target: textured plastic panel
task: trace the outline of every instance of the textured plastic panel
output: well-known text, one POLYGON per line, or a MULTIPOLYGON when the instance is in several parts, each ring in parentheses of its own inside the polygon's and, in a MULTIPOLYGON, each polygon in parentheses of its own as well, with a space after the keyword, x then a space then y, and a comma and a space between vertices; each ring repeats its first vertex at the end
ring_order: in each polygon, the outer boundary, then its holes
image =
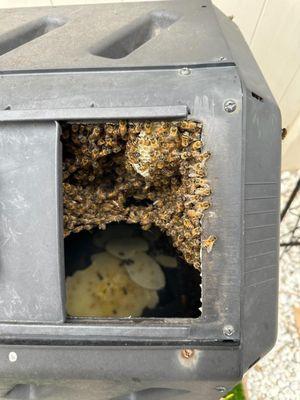
POLYGON ((22 124, 16 123, 0 124, 0 147, 1 151, 0 164, 1 209, 0 242, 1 267, 0 272, 0 322, 6 321, 19 322, 60 322, 64 320, 64 315, 61 264, 61 236, 59 220, 60 216, 58 205, 60 199, 58 182, 60 181, 58 160, 60 156, 59 135, 56 123, 52 122, 42 124, 30 123, 22 124))
POLYGON ((0 71, 90 69, 134 68, 141 67, 190 65, 205 64, 215 64, 232 62, 231 55, 219 28, 216 24, 214 12, 208 0, 194 1, 173 0, 175 1, 123 3, 104 4, 98 5, 65 7, 5 10, 1 10, 0 39, 0 45, 9 35, 11 43, 18 42, 18 33, 30 26, 35 28, 41 19, 56 20, 58 27, 32 40, 25 42, 25 35, 22 47, 14 45, 15 49, 0 56, 0 71), (197 36, 201 40, 194 40, 197 36))
MULTIPOLYGON (((6 384, 8 388, 21 383, 33 383, 41 388, 36 393, 41 395, 36 399, 43 400, 42 393, 48 393, 49 398, 69 400, 79 399, 90 400, 106 400, 121 396, 127 399, 131 393, 153 388, 163 388, 185 391, 174 397, 183 400, 207 399, 214 400, 220 399, 220 392, 215 388, 219 386, 232 387, 240 377, 239 362, 240 355, 238 349, 211 347, 201 347, 190 360, 182 357, 180 348, 129 347, 76 347, 68 348, 52 346, 51 348, 42 346, 0 346, 0 376, 4 377, 2 385, 6 384), (18 356, 18 360, 14 363, 8 362, 8 354, 13 350, 18 356), (226 368, 223 367, 226 359, 226 368)), ((150 400, 161 399, 160 394, 156 393, 150 400)), ((149 399, 146 391, 140 398, 144 400, 149 399)), ((173 398, 171 390, 169 399, 173 398)))
POLYGON ((243 115, 245 135, 244 140, 243 203, 243 253, 242 276, 241 323, 243 358, 243 369, 245 370, 272 348, 275 342, 277 333, 277 320, 279 244, 280 188, 281 141, 281 121, 279 109, 260 70, 235 24, 231 23, 223 14, 216 10, 216 14, 236 63, 243 86, 243 115))
POLYGON ((80 110, 92 100, 95 106, 90 108, 99 119, 109 118, 109 110, 119 110, 120 116, 129 118, 136 113, 144 110, 145 114, 139 113, 140 118, 148 118, 159 110, 162 105, 178 113, 177 117, 181 117, 189 111, 188 117, 204 121, 204 134, 203 139, 207 150, 211 151, 212 157, 209 163, 210 182, 213 191, 212 206, 203 222, 205 232, 217 233, 219 239, 212 253, 203 252, 203 308, 201 318, 191 321, 161 321, 160 325, 149 320, 135 325, 132 321, 121 321, 116 325, 107 321, 100 324, 81 325, 67 324, 56 328, 49 326, 0 326, 1 337, 6 339, 15 335, 23 337, 32 334, 39 337, 52 337, 56 334, 56 339, 73 339, 76 335, 80 340, 92 341, 97 336, 98 340, 109 341, 134 341, 157 340, 171 341, 182 340, 211 342, 226 339, 223 333, 223 325, 232 324, 236 330, 229 339, 238 341, 240 334, 240 291, 242 252, 241 246, 242 234, 241 224, 242 178, 242 94, 240 82, 235 67, 214 67, 212 68, 194 68, 188 76, 179 74, 177 70, 169 69, 152 71, 148 70, 116 72, 105 71, 96 73, 80 74, 29 75, 25 77, 33 93, 43 92, 43 97, 38 95, 28 98, 28 89, 20 84, 25 81, 22 75, 11 75, 3 76, 0 86, 5 94, 2 99, 5 103, 10 99, 11 109, 0 112, 0 118, 9 118, 14 115, 22 120, 24 114, 32 118, 43 118, 51 112, 53 117, 59 116, 61 112, 74 112, 72 107, 76 106, 78 118, 86 109, 80 110), (236 100, 238 108, 235 113, 227 113, 224 109, 224 100, 231 97, 236 100), (233 179, 235 183, 229 192, 228 187, 233 179), (143 84, 151 81, 151 85, 143 84))
POLYGON ((244 292, 242 317, 243 331, 243 364, 245 369, 271 349, 275 342, 277 333, 277 317, 278 275, 280 189, 281 129, 280 116, 275 105, 266 98, 263 103, 253 98, 252 93, 247 91, 244 98, 247 111, 245 116, 247 133, 245 147, 245 189, 244 223, 245 237, 244 292))

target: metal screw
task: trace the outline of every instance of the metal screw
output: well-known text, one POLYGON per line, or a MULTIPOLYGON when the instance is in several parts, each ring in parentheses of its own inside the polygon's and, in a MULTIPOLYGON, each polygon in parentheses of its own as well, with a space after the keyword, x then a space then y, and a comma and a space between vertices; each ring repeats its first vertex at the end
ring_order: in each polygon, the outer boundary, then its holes
POLYGON ((15 352, 10 352, 8 356, 9 361, 12 362, 16 362, 17 360, 17 353, 15 352))
POLYGON ((180 75, 185 75, 183 76, 189 75, 191 74, 191 70, 189 69, 190 68, 184 67, 180 69, 179 72, 180 75))
POLYGON ((225 101, 224 106, 224 110, 229 113, 230 113, 234 112, 237 108, 237 105, 235 101, 231 99, 229 99, 225 101))
POLYGON ((224 61, 227 59, 223 56, 219 57, 218 61, 224 61))
POLYGON ((218 392, 222 393, 226 392, 226 387, 222 386, 218 386, 215 388, 218 392))
POLYGON ((226 336, 232 336, 234 332, 235 331, 233 326, 231 325, 228 325, 224 326, 223 330, 223 334, 226 336))
POLYGON ((191 358, 194 354, 194 350, 190 349, 183 349, 181 352, 182 356, 187 359, 191 358))

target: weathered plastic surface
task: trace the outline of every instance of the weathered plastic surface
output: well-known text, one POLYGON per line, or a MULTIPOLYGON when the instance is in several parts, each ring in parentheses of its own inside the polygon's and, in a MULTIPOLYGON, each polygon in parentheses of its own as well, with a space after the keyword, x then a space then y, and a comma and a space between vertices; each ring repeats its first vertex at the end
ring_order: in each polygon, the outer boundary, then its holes
POLYGON ((59 221, 60 217, 60 188, 57 184, 61 172, 57 160, 61 158, 58 127, 54 122, 49 122, 42 125, 33 123, 16 123, 1 123, 0 146, 1 151, 0 162, 1 211, 0 234, 0 249, 1 259, 0 282, 0 320, 10 322, 42 322, 61 323, 64 319, 64 311, 62 291, 63 281, 63 274, 61 246, 62 238, 59 221))
POLYGON ((233 62, 230 52, 218 26, 216 26, 214 12, 208 0, 183 2, 178 1, 145 2, 130 4, 110 4, 47 8, 17 10, 1 10, 0 43, 1 71, 40 70, 93 69, 106 68, 110 70, 114 68, 165 67, 169 65, 175 66, 233 62), (110 54, 109 50, 112 46, 117 54, 110 54), (29 53, 35 57, 28 57, 29 53))
MULTIPOLYGON (((14 10, 3 10, 0 14, 0 127, 1 145, 0 168, 1 212, 2 221, 13 215, 9 228, 18 234, 17 241, 1 245, 0 294, 0 349, 0 393, 11 391, 6 398, 112 399, 147 398, 218 399, 222 394, 220 386, 229 389, 254 362, 271 348, 276 337, 277 313, 279 198, 280 172, 280 114, 271 94, 243 39, 233 23, 213 8, 210 1, 178 1, 14 10), (219 236, 212 253, 203 255, 203 315, 196 320, 130 320, 71 323, 65 321, 61 232, 62 215, 59 203, 61 186, 58 128, 54 121, 76 119, 90 120, 122 118, 195 118, 204 122, 204 143, 213 155, 208 165, 213 205, 203 222, 204 231, 219 236), (15 187, 26 197, 27 210, 21 206, 19 217, 14 211, 15 187), (192 358, 186 360, 179 350, 185 347, 197 349, 192 358), (233 99, 238 107, 231 113, 224 111, 224 101, 233 99), (9 287, 16 287, 22 308, 14 302, 9 287), (230 324, 234 330, 231 336, 225 336, 223 329, 230 324), (34 194, 42 183, 42 198, 34 194), (9 361, 11 352, 18 354, 15 362, 9 361), (11 138, 20 137, 17 149, 11 138), (31 282, 27 271, 34 273, 35 281, 31 282), (11 181, 7 174, 6 165, 14 177, 11 181), (11 169, 12 161, 23 168, 11 169)), ((3 238, 7 232, 3 224, 0 231, 3 238)))

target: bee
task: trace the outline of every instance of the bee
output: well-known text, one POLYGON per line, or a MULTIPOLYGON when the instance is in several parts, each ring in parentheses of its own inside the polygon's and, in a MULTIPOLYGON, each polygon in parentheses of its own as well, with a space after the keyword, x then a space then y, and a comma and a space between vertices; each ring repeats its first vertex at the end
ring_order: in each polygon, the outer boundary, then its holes
POLYGON ((76 145, 80 145, 81 143, 77 134, 78 133, 73 133, 72 131, 71 138, 72 142, 76 145))
POLYGON ((217 239, 216 236, 212 235, 211 234, 208 238, 202 241, 202 247, 205 248, 208 253, 210 253, 211 252, 214 245, 217 239))
POLYGON ((61 135, 61 139, 64 141, 66 141, 68 138, 69 140, 70 134, 69 130, 66 129, 62 131, 61 135))
POLYGON ((201 262, 199 261, 194 261, 194 259, 192 263, 194 267, 195 268, 199 270, 201 269, 201 262))
POLYGON ((73 164, 70 164, 68 168, 68 170, 69 174, 73 174, 78 168, 77 165, 73 164))
POLYGON ((184 204, 182 202, 179 202, 175 203, 175 211, 178 213, 182 213, 184 210, 184 204))
POLYGON ((96 141, 97 146, 101 147, 102 146, 106 143, 105 142, 104 138, 99 138, 101 139, 98 139, 97 143, 96 141))
POLYGON ((192 237, 196 237, 200 236, 201 232, 201 228, 200 227, 196 227, 192 229, 191 233, 192 237))
POLYGON ((151 143, 152 150, 155 151, 159 151, 159 148, 161 151, 161 145, 159 141, 155 140, 154 139, 151 143))
POLYGON ((196 177, 194 180, 194 181, 197 186, 201 186, 207 188, 209 188, 209 184, 207 179, 199 178, 201 177, 196 177))
POLYGON ((197 210, 202 211, 202 212, 207 209, 211 206, 211 203, 208 201, 202 201, 204 202, 200 202, 196 204, 196 206, 197 210))
POLYGON ((71 128, 72 133, 77 133, 79 129, 79 125, 77 124, 73 124, 72 123, 71 128))
POLYGON ((112 199, 116 197, 117 197, 117 190, 115 189, 112 191, 107 193, 107 199, 112 199))
POLYGON ((194 227, 193 224, 190 219, 183 219, 183 223, 184 227, 188 229, 192 229, 194 227))
POLYGON ((83 200, 82 196, 81 196, 77 194, 74 198, 75 201, 77 202, 81 202, 82 204, 83 200))
POLYGON ((90 135, 92 133, 93 129, 93 125, 89 124, 85 126, 85 128, 87 135, 90 135))
POLYGON ((187 211, 187 216, 190 218, 197 218, 199 216, 199 212, 193 209, 191 209, 187 211))
POLYGON ((182 152, 180 157, 181 157, 182 160, 186 160, 190 158, 190 153, 186 151, 185 151, 183 152, 182 152))
POLYGON ((207 161, 211 156, 211 152, 207 151, 204 152, 199 155, 199 160, 202 161, 207 161))
POLYGON ((74 200, 70 200, 69 202, 68 200, 67 206, 70 211, 71 209, 71 211, 76 209, 77 207, 77 202, 74 200))
POLYGON ((99 137, 101 132, 99 126, 97 126, 93 128, 92 132, 89 136, 88 140, 90 141, 88 142, 93 142, 97 140, 99 137))
POLYGON ((91 156, 93 160, 97 160, 99 157, 99 150, 96 148, 91 151, 91 156))
POLYGON ((109 124, 105 124, 104 129, 106 135, 111 136, 113 134, 114 130, 114 129, 113 125, 109 124))
POLYGON ((197 123, 193 121, 189 121, 185 120, 180 122, 180 128, 184 130, 191 131, 195 130, 197 127, 197 123))
POLYGON ((119 127, 118 125, 120 134, 123 138, 127 133, 127 122, 123 120, 119 121, 119 127))
POLYGON ((211 189, 208 187, 202 187, 200 188, 199 188, 195 190, 195 194, 201 196, 210 196, 211 194, 211 189))
POLYGON ((82 145, 80 149, 81 149, 81 153, 84 155, 90 154, 89 153, 89 147, 86 145, 82 145))
POLYGON ((115 145, 113 148, 113 153, 117 153, 121 151, 122 149, 122 147, 118 145, 115 145))
POLYGON ((83 227, 82 226, 78 226, 74 228, 73 231, 74 233, 78 233, 82 231, 80 230, 83 230, 83 227))
POLYGON ((150 135, 152 132, 152 126, 151 122, 145 122, 143 125, 143 131, 148 135, 150 135))
POLYGON ((175 126, 171 126, 169 130, 169 137, 172 139, 174 139, 178 137, 178 128, 175 126))
POLYGON ((151 224, 150 215, 148 214, 142 214, 140 220, 140 224, 143 226, 149 226, 149 228, 145 230, 148 230, 151 226, 151 224))
POLYGON ((81 124, 80 126, 79 124, 79 131, 78 129, 79 133, 79 134, 83 134, 85 130, 86 126, 85 128, 85 125, 81 124))
POLYGON ((112 150, 109 148, 105 147, 104 146, 99 154, 101 157, 111 154, 112 150))
POLYGON ((84 156, 83 158, 82 156, 81 163, 82 167, 85 168, 89 165, 90 165, 90 159, 88 157, 84 156))
POLYGON ((162 170, 164 167, 164 162, 161 160, 160 160, 156 163, 156 167, 160 170, 162 170))
POLYGON ((113 204, 109 202, 105 202, 105 203, 101 205, 101 212, 108 212, 108 211, 110 212, 114 206, 113 204))
POLYGON ((163 135, 167 133, 167 124, 163 122, 161 122, 156 129, 156 134, 159 136, 163 135))
POLYGON ((116 139, 112 136, 106 135, 105 138, 105 144, 107 147, 111 147, 111 148, 115 146, 117 144, 116 139))
POLYGON ((190 141, 190 139, 189 132, 185 131, 185 133, 184 131, 181 137, 181 146, 183 147, 187 147, 189 145, 190 141))
POLYGON ((140 173, 141 172, 143 173, 149 170, 149 164, 147 163, 141 163, 138 165, 138 169, 140 173))
POLYGON ((192 146, 192 150, 198 150, 202 148, 203 146, 203 142, 200 140, 195 140, 197 141, 193 142, 191 146, 192 146))
POLYGON ((153 205, 158 208, 162 208, 163 206, 163 201, 160 199, 159 199, 155 201, 154 200, 153 205))
POLYGON ((67 194, 71 194, 70 195, 74 194, 75 191, 74 186, 69 183, 63 183, 64 192, 67 194))
POLYGON ((179 244, 183 242, 184 240, 184 236, 181 234, 180 233, 177 237, 177 241, 179 244))
POLYGON ((202 163, 195 163, 192 167, 192 168, 197 175, 198 177, 203 178, 206 176, 206 172, 205 168, 204 168, 202 163))

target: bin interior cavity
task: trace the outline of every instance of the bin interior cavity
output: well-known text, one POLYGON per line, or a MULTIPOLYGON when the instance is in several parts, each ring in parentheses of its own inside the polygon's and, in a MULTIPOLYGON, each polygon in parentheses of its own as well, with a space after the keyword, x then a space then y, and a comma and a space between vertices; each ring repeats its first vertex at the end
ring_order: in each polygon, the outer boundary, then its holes
POLYGON ((199 317, 201 303, 200 274, 201 258, 201 219, 205 210, 211 205, 208 199, 210 190, 206 176, 205 164, 210 155, 209 151, 203 151, 202 126, 200 122, 182 120, 178 121, 117 121, 101 123, 62 123, 64 215, 65 260, 67 295, 67 311, 70 316, 96 317, 199 317))

